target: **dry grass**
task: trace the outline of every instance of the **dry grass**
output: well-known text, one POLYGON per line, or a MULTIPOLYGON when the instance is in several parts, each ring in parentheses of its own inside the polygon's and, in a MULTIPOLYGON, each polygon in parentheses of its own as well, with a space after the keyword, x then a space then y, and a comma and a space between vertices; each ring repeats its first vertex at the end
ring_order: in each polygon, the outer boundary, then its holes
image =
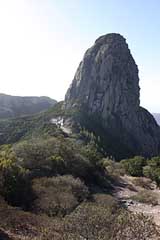
POLYGON ((134 185, 148 190, 154 189, 153 188, 152 180, 147 178, 141 177, 136 177, 138 178, 134 178, 132 182, 133 182, 134 185))
POLYGON ((158 201, 157 194, 156 194, 153 192, 149 190, 143 190, 139 192, 135 195, 131 197, 133 198, 132 199, 138 202, 152 205, 158 205, 158 201))

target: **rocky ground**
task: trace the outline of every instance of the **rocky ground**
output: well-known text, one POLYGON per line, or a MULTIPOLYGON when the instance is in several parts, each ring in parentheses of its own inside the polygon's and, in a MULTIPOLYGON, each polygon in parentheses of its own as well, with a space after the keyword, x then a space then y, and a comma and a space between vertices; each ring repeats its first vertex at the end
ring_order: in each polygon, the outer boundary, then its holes
POLYGON ((160 226, 160 189, 156 188, 155 184, 152 182, 150 185, 150 189, 149 191, 154 194, 153 195, 157 197, 157 204, 155 205, 152 204, 139 202, 135 200, 133 200, 133 196, 145 190, 144 187, 136 186, 134 182, 135 177, 123 176, 125 177, 121 177, 121 182, 120 186, 116 186, 114 189, 114 195, 118 200, 122 204, 129 210, 136 213, 142 213, 145 215, 152 217, 155 223, 160 226))

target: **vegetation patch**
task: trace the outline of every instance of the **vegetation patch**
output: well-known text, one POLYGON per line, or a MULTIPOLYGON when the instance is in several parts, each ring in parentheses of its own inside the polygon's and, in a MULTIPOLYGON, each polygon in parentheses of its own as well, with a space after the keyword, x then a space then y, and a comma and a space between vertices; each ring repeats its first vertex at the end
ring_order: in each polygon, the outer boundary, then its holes
POLYGON ((88 189, 80 179, 76 179, 71 176, 67 175, 66 176, 62 176, 49 178, 45 178, 35 179, 33 182, 33 188, 36 198, 33 204, 33 211, 34 211, 39 214, 46 214, 51 217, 56 216, 64 216, 69 213, 73 211, 79 204, 81 202, 85 200, 89 196, 89 192, 88 189))

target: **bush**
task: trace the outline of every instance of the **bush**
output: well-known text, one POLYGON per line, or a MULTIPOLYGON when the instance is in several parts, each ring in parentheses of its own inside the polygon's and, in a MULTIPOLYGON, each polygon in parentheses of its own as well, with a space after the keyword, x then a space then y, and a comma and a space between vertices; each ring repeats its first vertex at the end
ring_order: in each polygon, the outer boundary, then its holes
POLYGON ((44 175, 51 171, 51 163, 50 158, 53 154, 54 156, 56 145, 56 139, 54 138, 52 138, 48 140, 34 139, 31 140, 33 141, 25 141, 21 142, 16 145, 15 144, 14 150, 16 154, 19 161, 19 164, 23 166, 25 169, 29 169, 31 171, 36 171, 38 170, 44 173, 42 174, 44 175))
POLYGON ((49 216, 63 216, 68 213, 72 211, 78 204, 88 197, 89 193, 87 187, 79 180, 81 179, 76 179, 71 176, 58 176, 60 177, 45 178, 35 179, 33 182, 33 189, 36 196, 36 198, 33 205, 33 210, 38 213, 43 213, 48 215, 49 216))
MULTIPOLYGON (((33 178, 38 177, 45 177, 45 176, 49 177, 57 175, 71 174, 75 177, 78 177, 86 181, 91 178, 93 181, 92 175, 94 167, 93 162, 92 164, 89 158, 91 155, 91 151, 88 150, 87 152, 77 144, 69 139, 59 138, 55 138, 53 137, 46 140, 40 139, 32 139, 32 141, 27 141, 21 142, 14 146, 14 150, 16 154, 20 165, 24 168, 29 170, 30 174, 33 178)), ((94 158, 96 158, 96 153, 93 153, 94 158)))
POLYGON ((120 176, 125 174, 125 171, 123 167, 122 169, 122 165, 120 163, 108 158, 103 158, 100 162, 105 169, 109 175, 120 176))
POLYGON ((122 160, 120 163, 122 167, 123 168, 124 168, 127 174, 137 177, 141 177, 144 176, 150 178, 153 182, 154 180, 159 188, 160 185, 160 157, 154 157, 149 160, 146 161, 143 157, 138 157, 138 156, 131 159, 122 160))
MULTIPOLYGON (((59 240, 61 239, 57 237, 56 231, 60 230, 62 227, 62 223, 55 219, 55 220, 43 215, 44 216, 38 216, 32 213, 23 211, 17 208, 11 207, 5 203, 4 205, 0 204, 0 229, 2 229, 6 232, 9 233, 9 236, 14 236, 13 240, 20 240, 24 239, 27 240, 31 240, 35 239, 40 240, 40 239, 47 240, 54 239, 59 240), (54 236, 56 238, 46 238, 43 236, 47 235, 45 234, 54 236)), ((6 239, 4 238, 0 238, 1 239, 6 239)))
POLYGON ((154 157, 147 161, 148 166, 153 167, 151 168, 156 168, 160 167, 160 157, 156 156, 158 157, 154 157))
MULTIPOLYGON (((65 217, 65 232, 68 232, 74 234, 75 238, 72 239, 79 239, 98 240, 96 239, 105 240, 123 240, 127 240, 132 239, 137 240, 156 239, 158 233, 156 227, 150 218, 145 216, 142 214, 134 214, 123 209, 118 211, 114 215, 109 208, 104 208, 94 203, 88 203, 83 203, 70 215, 65 217)), ((68 238, 63 238, 66 239, 68 238)))
POLYGON ((147 162, 148 165, 143 168, 143 171, 144 175, 150 178, 154 181, 155 181, 158 187, 160 186, 160 157, 154 157, 149 160, 147 162))
POLYGON ((30 179, 27 177, 27 173, 22 169, 16 166, 15 166, 10 169, 6 169, 4 174, 3 175, 3 187, 0 191, 0 192, 5 199, 8 203, 14 206, 19 206, 25 209, 28 209, 32 203, 32 201, 34 197, 32 192, 31 183, 30 179))
POLYGON ((97 204, 95 205, 102 207, 106 209, 110 209, 111 212, 114 213, 119 209, 119 205, 116 199, 112 196, 108 194, 103 194, 103 193, 101 194, 95 194, 93 195, 95 203, 97 204))
POLYGON ((159 188, 160 184, 160 168, 158 168, 154 170, 152 176, 152 180, 154 180, 159 188))
POLYGON ((142 157, 141 156, 137 156, 131 159, 122 160, 121 163, 122 167, 125 169, 126 173, 132 176, 138 177, 143 176, 143 168, 146 164, 146 160, 142 157))
POLYGON ((158 227, 154 224, 151 218, 140 213, 133 213, 126 211, 121 211, 121 212, 117 217, 113 225, 112 233, 112 237, 108 239, 113 240, 132 240, 130 239, 138 240, 155 239, 159 239, 160 236, 158 227))
POLYGON ((151 178, 152 180, 153 172, 153 168, 152 170, 151 166, 147 166, 149 165, 143 167, 143 175, 148 178, 151 178))
POLYGON ((26 208, 28 208, 32 200, 31 182, 27 176, 27 171, 23 168, 18 165, 16 157, 11 147, 12 146, 4 146, 0 148, 0 193, 8 203, 14 206, 20 206, 26 208))

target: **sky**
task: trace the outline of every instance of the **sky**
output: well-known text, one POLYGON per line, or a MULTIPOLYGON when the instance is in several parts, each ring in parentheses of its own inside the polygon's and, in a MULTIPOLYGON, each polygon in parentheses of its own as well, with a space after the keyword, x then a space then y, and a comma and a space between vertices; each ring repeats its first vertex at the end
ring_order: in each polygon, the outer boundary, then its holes
POLYGON ((160 112, 160 26, 160 0, 133 0, 135 1, 127 0, 0 0, 0 92, 13 95, 28 96, 48 96, 58 100, 64 99, 66 91, 72 81, 77 68, 86 50, 91 46, 98 37, 105 34, 114 32, 122 34, 126 39, 132 54, 139 68, 139 72, 141 92, 141 105, 152 112, 160 112))

